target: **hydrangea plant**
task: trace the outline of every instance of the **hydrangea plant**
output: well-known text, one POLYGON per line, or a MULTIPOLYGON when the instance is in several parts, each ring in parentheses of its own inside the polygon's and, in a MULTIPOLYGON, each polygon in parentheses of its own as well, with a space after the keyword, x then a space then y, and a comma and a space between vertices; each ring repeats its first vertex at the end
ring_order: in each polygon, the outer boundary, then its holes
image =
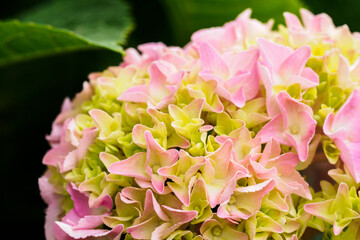
POLYGON ((250 18, 251 10, 245 10, 233 21, 222 26, 199 30, 192 35, 191 40, 185 47, 168 47, 161 43, 147 43, 127 50, 123 62, 102 72, 90 74, 81 91, 73 100, 65 99, 60 113, 54 121, 51 134, 47 138, 51 147, 42 160, 48 169, 39 180, 41 195, 47 205, 45 231, 47 239, 150 239, 154 240, 197 239, 257 239, 292 240, 301 239, 308 228, 323 232, 323 239, 360 239, 360 91, 360 33, 351 33, 347 26, 335 27, 330 17, 325 14, 314 15, 303 8, 300 12, 302 22, 294 14, 284 13, 286 27, 282 25, 273 31, 273 20, 263 23, 250 18), (327 177, 320 182, 320 189, 315 189, 305 180, 314 177, 305 173, 320 174, 308 171, 318 164, 331 166, 327 177))

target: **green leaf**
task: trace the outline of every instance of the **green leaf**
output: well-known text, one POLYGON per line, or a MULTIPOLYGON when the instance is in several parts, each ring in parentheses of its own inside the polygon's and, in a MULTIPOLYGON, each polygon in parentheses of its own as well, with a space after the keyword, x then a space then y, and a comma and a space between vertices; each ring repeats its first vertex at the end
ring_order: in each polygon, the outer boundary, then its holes
POLYGON ((0 22, 0 66, 14 62, 24 60, 71 51, 90 49, 103 48, 111 50, 119 53, 123 53, 123 48, 119 45, 125 43, 126 37, 133 27, 128 5, 124 2, 119 0, 78 0, 74 1, 65 0, 61 1, 53 1, 40 6, 23 14, 18 18, 24 22, 14 21, 10 21, 0 22))
POLYGON ((254 11, 252 17, 264 22, 265 22, 272 18, 275 20, 275 24, 284 23, 283 16, 283 12, 286 11, 292 12, 298 15, 300 7, 305 7, 301 0, 290 0, 286 1, 280 0, 265 1, 261 0, 182 0, 161 0, 173 29, 174 36, 177 44, 184 44, 190 40, 190 37, 193 32, 202 28, 221 26, 226 22, 230 21, 236 18, 237 15, 247 8, 251 8, 254 11))
POLYGON ((9 21, 5 22, 0 22, 0 66, 6 64, 22 60, 27 60, 33 58, 70 51, 94 48, 98 47, 84 38, 69 31, 55 28, 49 25, 43 25, 31 23, 23 23, 16 21, 9 21))

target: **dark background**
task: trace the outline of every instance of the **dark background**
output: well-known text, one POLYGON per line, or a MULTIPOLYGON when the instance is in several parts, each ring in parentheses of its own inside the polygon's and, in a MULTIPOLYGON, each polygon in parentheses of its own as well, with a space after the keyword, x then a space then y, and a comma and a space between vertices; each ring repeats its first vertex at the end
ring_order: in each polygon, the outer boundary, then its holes
MULTIPOLYGON (((1 219, 3 234, 9 234, 11 239, 43 239, 44 212, 46 207, 39 195, 38 185, 37 181, 46 169, 42 164, 42 158, 49 147, 45 139, 45 135, 50 133, 52 122, 60 110, 61 103, 65 97, 72 97, 81 90, 83 81, 87 80, 87 75, 91 72, 100 71, 111 65, 118 65, 122 58, 117 54, 106 50, 93 50, 66 54, 13 64, 0 69, 0 139, 1 183, 5 190, 1 190, 1 219)), ((141 43, 161 41, 169 45, 178 45, 182 46, 189 40, 191 32, 185 29, 178 38, 179 34, 173 34, 169 19, 173 13, 169 13, 158 0, 149 1, 133 0, 130 3, 136 26, 126 45, 134 47, 141 43)), ((315 13, 326 12, 333 18, 336 25, 341 25, 347 23, 352 31, 360 31, 360 2, 345 0, 340 1, 332 0, 306 0, 305 4, 315 13)), ((18 14, 46 0, 15 0, 11 1, 0 1, 0 20, 11 19, 18 14)), ((237 16, 231 13, 227 20, 232 20, 237 16)), ((254 17, 261 17, 256 15, 256 11, 254 8, 254 17)), ((210 27, 205 24, 198 27, 210 27)), ((225 22, 218 22, 218 26, 225 22)), ((271 4, 270 0, 265 4, 271 4)))

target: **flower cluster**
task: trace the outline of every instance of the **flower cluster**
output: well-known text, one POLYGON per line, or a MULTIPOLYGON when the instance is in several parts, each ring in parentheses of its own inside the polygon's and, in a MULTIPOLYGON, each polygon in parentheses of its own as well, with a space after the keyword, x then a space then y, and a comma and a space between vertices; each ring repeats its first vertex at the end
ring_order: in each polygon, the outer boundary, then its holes
POLYGON ((250 18, 251 10, 246 10, 233 21, 223 26, 200 30, 192 35, 191 42, 184 47, 168 47, 161 43, 148 43, 127 50, 123 62, 100 73, 93 73, 73 100, 66 99, 47 139, 51 147, 42 160, 49 168, 39 180, 41 194, 47 205, 45 232, 47 239, 169 239, 251 239, 300 239, 309 228, 324 232, 324 239, 360 239, 360 198, 358 193, 360 178, 360 34, 350 32, 347 26, 335 27, 330 17, 325 14, 314 15, 303 8, 300 13, 302 22, 292 13, 284 13, 286 24, 273 31, 273 22, 262 23, 250 18), (315 176, 305 174, 318 164, 331 167, 327 181, 320 181, 321 189, 315 190, 304 180, 315 176))

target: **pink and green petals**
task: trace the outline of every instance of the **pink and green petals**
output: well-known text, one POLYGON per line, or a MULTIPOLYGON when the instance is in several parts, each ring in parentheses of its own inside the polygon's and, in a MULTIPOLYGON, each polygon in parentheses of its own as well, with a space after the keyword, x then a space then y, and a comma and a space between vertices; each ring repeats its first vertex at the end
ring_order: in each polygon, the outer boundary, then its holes
POLYGON ((278 100, 276 97, 278 90, 276 89, 285 89, 290 86, 295 84, 299 85, 300 89, 308 89, 317 86, 319 83, 319 77, 312 69, 305 66, 311 54, 311 49, 307 46, 303 46, 295 51, 288 47, 276 44, 266 39, 258 39, 258 44, 261 55, 263 58, 264 65, 258 64, 259 74, 266 91, 266 95, 267 109, 270 116, 274 117, 279 111, 277 104, 278 100))
POLYGON ((205 239, 213 240, 220 239, 234 239, 247 240, 248 238, 247 234, 236 230, 235 224, 225 219, 221 219, 215 216, 211 219, 209 219, 206 221, 201 225, 200 232, 204 238, 205 239))
POLYGON ((128 159, 113 163, 109 168, 110 172, 115 174, 127 176, 131 177, 135 177, 135 180, 150 182, 156 191, 161 193, 164 192, 164 185, 166 178, 158 174, 158 169, 162 167, 171 165, 177 160, 178 156, 178 151, 174 149, 166 150, 161 147, 155 140, 149 131, 145 131, 145 137, 147 152, 145 153, 141 152, 134 155, 128 159))
POLYGON ((70 194, 72 199, 74 202, 74 208, 63 217, 61 221, 56 221, 53 226, 54 234, 57 239, 90 239, 98 237, 102 237, 105 239, 120 239, 120 236, 123 230, 123 226, 119 225, 111 230, 106 230, 98 229, 96 228, 103 224, 103 217, 108 215, 110 210, 112 209, 112 198, 105 198, 101 201, 97 207, 92 208, 89 204, 89 199, 86 195, 82 193, 72 184, 72 186, 68 185, 67 189, 70 194))
POLYGON ((238 119, 231 119, 231 118, 227 113, 223 112, 224 113, 220 113, 217 115, 216 126, 214 129, 215 132, 219 135, 229 135, 234 131, 243 127, 244 126, 244 122, 242 120, 238 119))
POLYGON ((219 27, 200 30, 192 35, 191 42, 184 47, 169 47, 161 43, 148 43, 126 50, 123 63, 89 75, 89 82, 83 83, 83 90, 72 100, 66 98, 47 139, 51 147, 42 160, 48 169, 39 182, 42 197, 48 205, 46 212, 45 234, 47 239, 106 239, 197 240, 206 239, 295 240, 305 238, 310 228, 323 232, 325 239, 359 239, 360 207, 359 189, 360 185, 360 114, 360 33, 352 33, 347 26, 335 27, 330 17, 325 14, 315 15, 304 9, 300 10, 301 20, 291 13, 284 13, 286 25, 273 30, 273 20, 265 23, 250 18, 251 10, 247 9, 234 20, 219 27), (328 182, 321 178, 331 178, 328 182))
POLYGON ((256 67, 256 63, 259 57, 258 49, 252 49, 244 52, 232 53, 228 52, 222 56, 210 45, 206 43, 202 43, 199 47, 200 58, 202 65, 202 70, 198 75, 206 81, 213 80, 217 81, 217 92, 219 96, 233 103, 238 107, 242 107, 246 101, 251 99, 256 96, 259 88, 259 83, 257 80, 256 67))
POLYGON ((96 124, 99 129, 99 139, 105 142, 111 143, 115 143, 119 137, 125 136, 122 130, 121 129, 121 115, 119 114, 115 114, 114 117, 109 116, 107 113, 101 110, 94 109, 89 112, 90 115, 96 124))
POLYGON ((226 63, 223 59, 221 55, 210 45, 206 43, 202 43, 201 45, 200 43, 199 50, 200 58, 202 66, 202 72, 200 72, 200 75, 203 79, 208 80, 215 80, 218 82, 225 80, 229 77, 230 71, 230 70, 226 63))
POLYGON ((217 94, 216 95, 216 91, 218 84, 216 80, 210 80, 206 81, 200 78, 197 78, 195 82, 186 86, 188 93, 191 97, 196 99, 201 98, 205 99, 203 110, 213 112, 220 113, 223 111, 224 107, 217 94))
POLYGON ((193 234, 193 232, 186 230, 176 230, 165 239, 170 240, 200 240, 204 239, 199 235, 193 234))
POLYGON ((280 113, 261 129, 257 136, 261 138, 262 142, 266 142, 273 138, 283 144, 293 146, 297 151, 301 161, 305 161, 308 156, 308 152, 309 144, 315 133, 316 121, 312 117, 312 109, 306 105, 296 101, 289 96, 286 92, 280 92, 277 97, 280 108, 280 113))
POLYGON ((193 187, 191 194, 190 199, 188 206, 184 206, 183 209, 186 210, 195 210, 197 213, 196 217, 191 221, 192 224, 196 224, 204 221, 212 217, 213 213, 210 207, 208 200, 205 183, 202 179, 197 179, 194 184, 193 187))
POLYGON ((204 99, 200 98, 194 100, 183 108, 182 109, 177 106, 172 104, 168 106, 169 113, 173 120, 171 125, 179 135, 184 137, 189 140, 190 140, 193 132, 197 132, 201 128, 205 121, 200 117, 204 103, 204 99))
POLYGON ((243 187, 237 187, 234 191, 229 200, 221 204, 218 210, 218 216, 222 218, 227 218, 231 219, 235 221, 241 221, 241 219, 247 219, 254 214, 259 210, 261 206, 261 202, 265 195, 269 193, 273 189, 275 185, 275 180, 267 180, 263 182, 255 185, 243 187), (251 199, 251 202, 246 200, 251 199))
POLYGON ((190 193, 194 183, 197 177, 198 170, 205 164, 206 159, 203 157, 192 157, 185 151, 181 150, 179 155, 179 160, 174 164, 170 166, 161 167, 157 172, 162 176, 170 179, 173 181, 168 183, 168 185, 183 204, 187 206, 190 204, 190 193))
POLYGON ((85 229, 73 230, 70 225, 66 224, 62 222, 56 222, 54 226, 54 230, 55 236, 58 239, 70 240, 81 239, 90 240, 96 238, 94 239, 115 240, 119 240, 123 231, 123 226, 119 225, 115 227, 110 230, 96 229, 85 229))
POLYGON ((41 196, 44 201, 48 204, 48 208, 46 209, 45 226, 44 225, 45 235, 46 239, 54 239, 54 234, 53 223, 58 220, 60 215, 64 213, 62 212, 64 211, 61 207, 61 203, 62 197, 61 195, 56 193, 55 188, 55 186, 49 182, 49 178, 50 172, 49 169, 38 181, 41 196))
MULTIPOLYGON (((164 125, 166 128, 166 135, 167 133, 166 145, 168 148, 179 147, 185 149, 189 147, 190 146, 190 142, 185 138, 177 133, 175 129, 172 126, 172 119, 170 114, 161 112, 153 108, 147 108, 147 112, 152 118, 153 123, 154 122, 155 126, 152 130, 147 127, 142 126, 138 128, 142 131, 140 131, 137 137, 137 139, 142 140, 137 142, 143 145, 144 147, 144 137, 143 131, 148 130, 152 131, 161 130, 157 133, 160 133, 165 134, 162 132, 165 132, 164 125)), ((165 144, 165 138, 162 142, 165 144)))
POLYGON ((312 197, 309 189, 309 185, 295 169, 300 160, 297 154, 289 152, 284 154, 278 155, 276 154, 280 154, 280 147, 279 143, 272 139, 266 146, 264 152, 259 161, 250 161, 251 167, 257 177, 261 179, 274 179, 276 188, 285 195, 291 194, 295 194, 300 196, 304 198, 311 199, 312 197))
POLYGON ((141 85, 130 88, 123 93, 117 99, 121 101, 134 102, 147 103, 148 105, 157 109, 163 108, 165 106, 174 101, 174 96, 176 92, 178 87, 172 84, 173 83, 180 82, 184 74, 180 72, 170 73, 174 69, 169 69, 165 75, 160 68, 164 66, 162 66, 161 62, 155 62, 149 66, 150 81, 148 85, 141 85))
POLYGON ((253 240, 256 239, 266 239, 275 233, 283 233, 284 229, 281 224, 280 224, 268 215, 260 211, 255 215, 251 217, 245 222, 245 226, 244 227, 249 236, 249 239, 253 240))
POLYGON ((337 191, 336 198, 332 199, 321 202, 311 203, 305 205, 304 207, 305 211, 315 216, 320 218, 333 225, 333 230, 335 235, 339 235, 343 229, 351 223, 355 219, 359 219, 360 215, 358 212, 353 210, 353 206, 350 199, 348 186, 344 183, 341 183, 337 191))
POLYGON ((270 120, 266 112, 266 103, 264 98, 256 98, 252 100, 247 102, 246 103, 241 109, 237 109, 236 106, 232 105, 228 106, 226 110, 233 119, 238 119, 244 121, 246 127, 250 129, 255 127, 270 120))
POLYGON ((228 184, 230 184, 234 181, 236 181, 241 178, 248 176, 248 170, 244 166, 239 163, 235 162, 232 158, 232 144, 231 140, 227 140, 220 148, 211 154, 207 156, 207 160, 201 170, 202 174, 206 187, 209 199, 210 206, 214 207, 222 202, 221 196, 226 188, 228 184))
POLYGON ((131 201, 127 199, 120 193, 118 193, 115 198, 115 203, 116 207, 114 211, 113 216, 110 215, 103 218, 103 222, 109 227, 113 228, 120 224, 124 226, 124 230, 125 229, 133 224, 134 220, 140 217, 142 211, 140 203, 136 201, 131 201))
POLYGON ((141 216, 134 222, 133 226, 127 228, 127 232, 131 234, 135 239, 163 239, 167 237, 182 225, 192 220, 196 215, 196 211, 185 211, 167 206, 159 204, 151 190, 147 190, 145 199, 144 204, 143 212, 141 216))
POLYGON ((260 153, 261 149, 259 148, 261 148, 260 144, 261 140, 260 138, 256 138, 252 139, 250 131, 245 127, 241 127, 231 132, 229 136, 221 135, 223 136, 218 136, 214 139, 220 144, 222 144, 229 139, 231 139, 233 143, 232 149, 233 153, 235 156, 234 160, 238 162, 240 162, 248 158, 257 153, 260 153))
POLYGON ((359 129, 359 125, 357 124, 358 118, 358 108, 360 101, 360 93, 358 90, 354 90, 342 107, 339 110, 336 114, 330 113, 325 120, 323 129, 325 134, 331 138, 334 142, 336 146, 340 151, 340 157, 350 171, 353 177, 357 183, 360 182, 360 163, 358 151, 359 147, 359 134, 358 136, 359 129))

